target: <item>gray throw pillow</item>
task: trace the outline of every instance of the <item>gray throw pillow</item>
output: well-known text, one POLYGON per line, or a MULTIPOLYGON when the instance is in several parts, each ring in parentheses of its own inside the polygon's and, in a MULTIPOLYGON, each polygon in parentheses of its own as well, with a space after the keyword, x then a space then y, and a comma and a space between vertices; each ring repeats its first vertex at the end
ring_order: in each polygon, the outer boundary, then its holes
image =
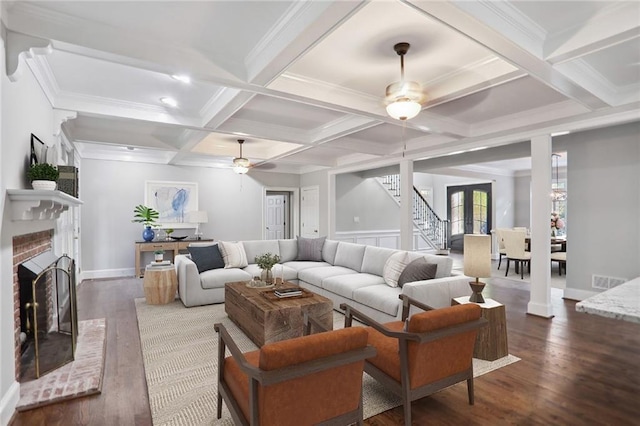
POLYGON ((438 264, 429 263, 424 257, 420 257, 407 265, 400 275, 397 286, 402 287, 405 283, 417 281, 428 280, 435 278, 438 264))
POLYGON ((215 269, 224 268, 225 264, 221 253, 217 244, 213 245, 201 247, 195 246, 189 246, 188 248, 192 261, 195 263, 199 273, 209 270, 215 269))
POLYGON ((323 261, 322 255, 322 251, 326 237, 314 238, 306 238, 298 236, 297 240, 298 246, 298 255, 296 260, 303 261, 323 261))

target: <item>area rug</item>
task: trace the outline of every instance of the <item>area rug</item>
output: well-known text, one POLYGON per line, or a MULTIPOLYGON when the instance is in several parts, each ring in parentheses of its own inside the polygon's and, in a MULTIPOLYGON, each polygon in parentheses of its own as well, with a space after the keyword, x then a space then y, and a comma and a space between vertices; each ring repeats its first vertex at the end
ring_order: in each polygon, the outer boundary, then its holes
POLYGON ((101 392, 104 367, 106 332, 106 318, 78 321, 78 337, 74 361, 44 375, 38 379, 20 384, 20 399, 16 408, 19 412, 70 399, 95 394, 101 392))
MULTIPOLYGON (((200 425, 233 426, 230 414, 223 403, 223 417, 219 421, 216 417, 217 373, 217 335, 212 324, 223 323, 243 353, 258 349, 227 316, 223 304, 186 308, 178 300, 166 305, 148 305, 143 298, 135 301, 152 418, 154 426, 177 425, 200 425)), ((400 405, 402 401, 365 373, 363 381, 363 404, 364 418, 368 418, 400 405)), ((474 359, 474 376, 476 377, 519 360, 516 356, 511 355, 492 362, 474 359)), ((344 316, 334 311, 334 328, 342 328, 344 316)))

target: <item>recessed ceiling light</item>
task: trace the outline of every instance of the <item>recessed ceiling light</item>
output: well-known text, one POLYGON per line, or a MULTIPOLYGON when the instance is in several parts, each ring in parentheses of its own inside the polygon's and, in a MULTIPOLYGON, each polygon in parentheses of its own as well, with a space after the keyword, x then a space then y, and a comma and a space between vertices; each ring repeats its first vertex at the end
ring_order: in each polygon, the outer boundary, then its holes
POLYGON ((186 84, 189 84, 191 81, 190 77, 186 75, 181 75, 175 74, 170 76, 172 77, 172 78, 186 84))
POLYGON ((559 131, 561 132, 557 132, 551 133, 551 135, 552 137, 565 135, 570 133, 570 131, 559 131))
POLYGON ((177 106, 177 103, 175 99, 168 97, 161 97, 160 100, 160 102, 168 106, 175 107, 177 106))

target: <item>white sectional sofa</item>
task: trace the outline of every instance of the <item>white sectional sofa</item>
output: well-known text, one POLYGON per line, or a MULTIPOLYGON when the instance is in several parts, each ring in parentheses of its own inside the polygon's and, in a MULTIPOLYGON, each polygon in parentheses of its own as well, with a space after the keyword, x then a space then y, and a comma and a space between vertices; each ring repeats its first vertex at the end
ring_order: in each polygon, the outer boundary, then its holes
MULTIPOLYGON (((391 321, 400 318, 402 309, 399 297, 402 293, 434 307, 449 306, 452 298, 470 295, 469 278, 452 272, 452 258, 414 252, 406 253, 407 262, 423 257, 430 263, 438 265, 434 279, 405 283, 401 288, 388 285, 383 276, 386 262, 397 250, 330 240, 326 240, 322 248, 322 261, 298 260, 298 241, 293 239, 283 240, 242 241, 248 262, 252 263, 256 256, 266 253, 278 254, 281 259, 276 269, 281 268, 285 279, 333 300, 335 310, 339 310, 339 305, 346 302, 379 321, 391 321)), ((224 302, 224 287, 227 282, 250 280, 252 276, 260 275, 260 269, 255 263, 243 268, 219 268, 198 273, 196 265, 188 255, 178 255, 175 261, 178 278, 179 295, 184 305, 188 307, 224 302)))

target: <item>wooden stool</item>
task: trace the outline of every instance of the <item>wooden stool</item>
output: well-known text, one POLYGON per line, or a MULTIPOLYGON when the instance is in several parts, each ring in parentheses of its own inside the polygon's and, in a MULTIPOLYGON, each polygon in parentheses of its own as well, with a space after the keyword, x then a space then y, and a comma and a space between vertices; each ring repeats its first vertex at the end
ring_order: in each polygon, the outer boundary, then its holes
POLYGON ((152 305, 165 304, 172 302, 175 298, 177 287, 177 277, 175 269, 173 265, 165 266, 146 266, 143 283, 143 287, 147 303, 152 305))
MULTIPOLYGON (((478 304, 482 310, 482 317, 488 321, 488 326, 483 328, 478 331, 474 353, 475 358, 491 361, 501 358, 508 355, 508 348, 506 322, 506 314, 504 305, 492 299, 485 298, 485 303, 478 304)), ((469 301, 469 296, 453 298, 451 305, 474 303, 469 301)))

